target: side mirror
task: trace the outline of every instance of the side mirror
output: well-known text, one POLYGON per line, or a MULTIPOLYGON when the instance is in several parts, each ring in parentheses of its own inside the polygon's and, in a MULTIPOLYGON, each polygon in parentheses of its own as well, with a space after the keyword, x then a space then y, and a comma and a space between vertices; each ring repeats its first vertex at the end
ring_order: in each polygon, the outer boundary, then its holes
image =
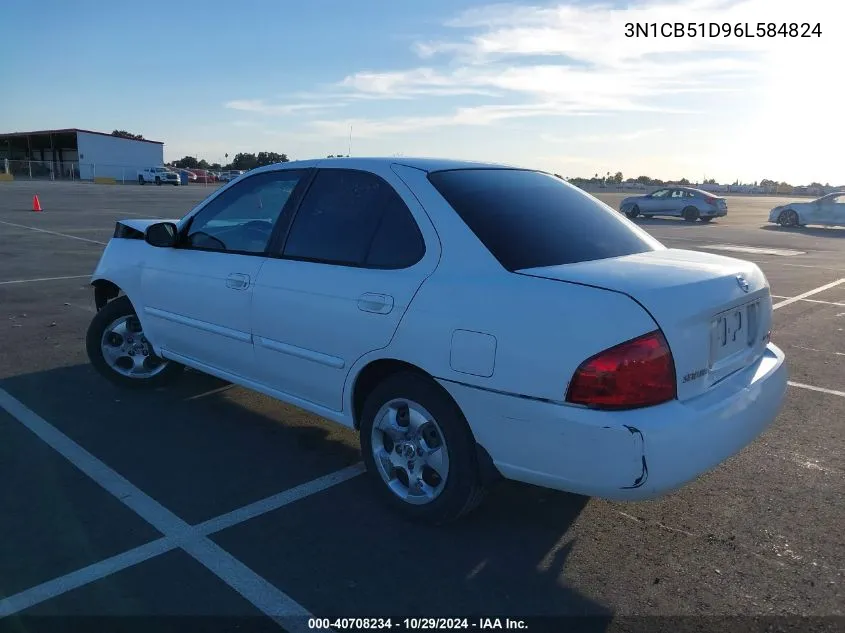
POLYGON ((152 246, 165 248, 174 247, 178 239, 178 228, 174 223, 168 222, 161 222, 150 225, 146 230, 145 235, 145 241, 152 246))

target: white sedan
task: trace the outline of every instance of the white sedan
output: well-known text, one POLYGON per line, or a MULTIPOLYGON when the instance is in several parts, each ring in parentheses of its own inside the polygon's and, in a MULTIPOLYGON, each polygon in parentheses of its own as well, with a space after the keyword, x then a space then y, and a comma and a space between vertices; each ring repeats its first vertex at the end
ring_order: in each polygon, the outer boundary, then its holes
POLYGON ((832 226, 845 226, 845 192, 840 191, 825 195, 814 200, 803 202, 793 202, 773 208, 769 215, 768 221, 785 227, 802 226, 810 224, 832 226))
POLYGON ((216 191, 178 221, 121 219, 92 277, 97 311, 86 336, 92 366, 112 381, 129 387, 161 385, 188 366, 359 430, 363 458, 377 495, 403 513, 435 524, 458 518, 479 503, 483 490, 500 477, 581 494, 630 501, 653 498, 678 489, 744 448, 774 421, 783 403, 788 378, 783 352, 770 341, 772 302, 768 281, 755 263, 722 256, 667 248, 607 205, 549 173, 495 165, 437 160, 338 158, 277 164, 255 170, 216 191))

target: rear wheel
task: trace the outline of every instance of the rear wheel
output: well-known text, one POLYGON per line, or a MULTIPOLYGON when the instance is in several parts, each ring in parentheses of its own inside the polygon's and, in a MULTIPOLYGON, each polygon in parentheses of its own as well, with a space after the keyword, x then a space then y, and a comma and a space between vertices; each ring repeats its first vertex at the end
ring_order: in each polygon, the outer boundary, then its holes
POLYGON ((375 388, 366 400, 362 411, 360 429, 361 447, 368 474, 377 494, 388 506, 412 519, 428 523, 443 524, 457 519, 474 509, 482 500, 483 490, 473 435, 460 409, 442 388, 427 377, 411 372, 402 372, 390 376, 375 388))
POLYGON ((90 362, 99 373, 114 383, 125 387, 148 387, 161 386, 179 374, 183 368, 180 364, 157 357, 144 333, 142 326, 128 297, 122 296, 106 304, 93 318, 87 332, 86 349, 90 362))
POLYGON ((794 227, 799 225, 799 219, 798 215, 794 210, 790 209, 786 209, 779 214, 778 219, 778 224, 783 227, 794 227))
POLYGON ((637 205, 634 205, 630 210, 626 212, 626 216, 630 219, 632 219, 636 218, 639 214, 639 209, 637 205))
POLYGON ((695 222, 699 217, 699 211, 695 207, 686 207, 683 211, 683 217, 685 221, 690 222, 695 222))

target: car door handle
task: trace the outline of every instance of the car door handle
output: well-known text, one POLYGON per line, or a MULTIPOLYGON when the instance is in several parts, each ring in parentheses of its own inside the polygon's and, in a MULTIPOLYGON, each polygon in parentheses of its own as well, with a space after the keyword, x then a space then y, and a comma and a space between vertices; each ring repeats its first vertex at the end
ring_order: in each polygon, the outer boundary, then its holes
POLYGON ((388 295, 373 293, 363 293, 358 300, 358 306, 359 310, 381 314, 387 314, 392 311, 394 304, 393 297, 388 295))
POLYGON ((250 278, 248 275, 239 273, 231 273, 226 280, 226 286, 233 289, 245 289, 249 287, 250 282, 250 278))

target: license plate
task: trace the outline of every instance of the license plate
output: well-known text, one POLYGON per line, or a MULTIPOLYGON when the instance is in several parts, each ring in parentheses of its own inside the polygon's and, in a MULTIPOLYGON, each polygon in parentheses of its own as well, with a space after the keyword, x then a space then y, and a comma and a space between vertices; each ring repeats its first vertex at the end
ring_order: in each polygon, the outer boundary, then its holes
POLYGON ((757 303, 753 302, 716 315, 711 324, 711 367, 723 360, 745 350, 753 344, 757 318, 757 303))

